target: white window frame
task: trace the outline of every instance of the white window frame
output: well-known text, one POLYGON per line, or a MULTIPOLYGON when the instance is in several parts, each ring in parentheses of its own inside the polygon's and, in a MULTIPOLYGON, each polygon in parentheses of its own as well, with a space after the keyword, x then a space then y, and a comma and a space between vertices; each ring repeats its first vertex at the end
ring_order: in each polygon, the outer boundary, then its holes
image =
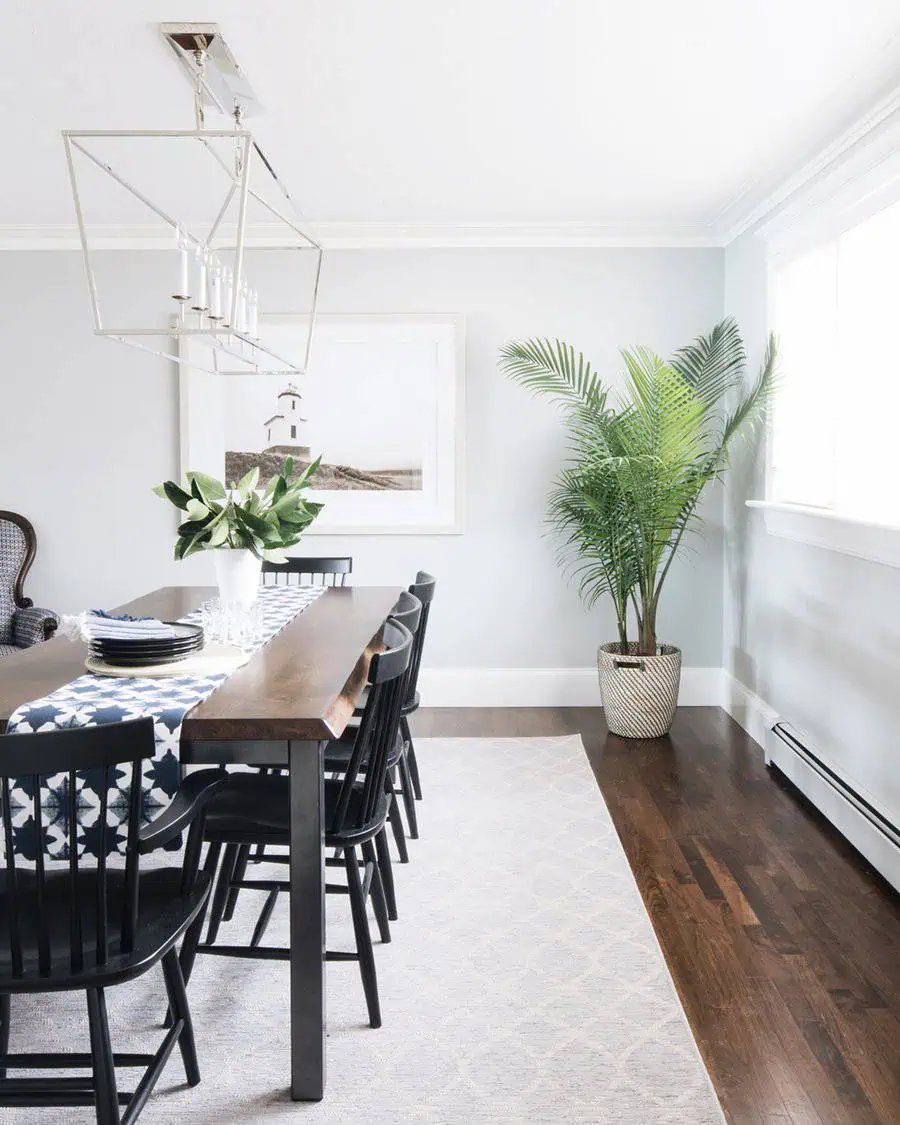
MULTIPOLYGON (((819 245, 838 238, 842 233, 900 200, 900 107, 839 153, 830 162, 811 170, 809 177, 757 226, 754 232, 765 241, 767 256, 767 330, 774 330, 774 275, 786 262, 819 245)), ((772 420, 770 415, 766 433, 765 498, 746 501, 747 507, 763 511, 767 533, 783 538, 900 568, 900 525, 857 518, 842 512, 772 499, 772 420)))

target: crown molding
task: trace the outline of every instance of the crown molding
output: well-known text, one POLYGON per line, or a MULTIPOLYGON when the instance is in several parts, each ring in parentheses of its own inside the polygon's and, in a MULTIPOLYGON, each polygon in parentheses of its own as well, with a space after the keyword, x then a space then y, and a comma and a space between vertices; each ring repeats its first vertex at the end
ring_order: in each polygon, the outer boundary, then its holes
MULTIPOLYGON (((311 232, 326 249, 617 248, 685 248, 718 247, 722 244, 707 224, 659 225, 628 223, 587 224, 583 223, 383 223, 323 222, 307 224, 311 232)), ((57 250, 81 250, 77 227, 73 225, 0 225, 0 250, 42 251, 57 250)), ((156 226, 97 226, 90 229, 91 249, 168 249, 173 245, 171 236, 156 226)), ((284 246, 284 232, 281 224, 263 224, 248 228, 246 245, 261 247, 284 246)))
POLYGON ((778 179, 770 177, 768 191, 757 185, 751 185, 722 210, 709 227, 717 239, 717 245, 726 246, 747 231, 757 227, 774 216, 805 188, 830 171, 846 157, 863 147, 900 116, 900 85, 898 85, 809 160, 791 173, 778 179))
POLYGON ((708 224, 575 223, 339 223, 313 223, 313 229, 328 249, 390 248, 649 248, 672 247, 681 248, 718 246, 708 224))

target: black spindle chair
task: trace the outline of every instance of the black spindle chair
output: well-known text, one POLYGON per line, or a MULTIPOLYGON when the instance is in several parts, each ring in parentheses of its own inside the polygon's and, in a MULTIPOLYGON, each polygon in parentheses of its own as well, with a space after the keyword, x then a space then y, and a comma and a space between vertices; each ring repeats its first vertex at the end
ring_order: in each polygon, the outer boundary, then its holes
POLYGON ((94 1106, 98 1125, 129 1125, 137 1119, 177 1042, 190 1086, 200 1082, 191 1017, 175 943, 196 919, 202 919, 210 889, 210 875, 198 871, 203 838, 203 810, 226 776, 221 771, 207 770, 188 775, 171 804, 152 822, 140 827, 143 764, 154 755, 153 719, 145 718, 127 723, 0 737, 0 793, 5 859, 0 884, 0 1106, 94 1106), (83 990, 86 994, 91 1053, 9 1053, 11 995, 83 990), (111 1048, 104 990, 140 976, 161 961, 173 1021, 156 1054, 117 1054, 111 1048), (65 863, 45 856, 50 819, 42 806, 41 779, 60 774, 66 775, 65 863), (107 861, 116 848, 117 831, 107 824, 111 788, 123 763, 132 768, 125 795, 129 815, 123 867, 107 861), (79 853, 76 793, 80 771, 88 771, 82 780, 99 794, 99 811, 91 836, 98 858, 94 861, 79 853), (17 856, 11 781, 30 793, 35 847, 32 867, 17 856), (182 865, 140 871, 140 856, 171 841, 189 827, 182 865), (7 1070, 90 1069, 87 1077, 7 1077, 7 1070), (118 1092, 115 1067, 145 1069, 132 1095, 118 1092))
MULTIPOLYGON (((436 586, 436 578, 423 571, 418 571, 415 582, 408 589, 422 604, 422 612, 419 627, 416 633, 407 687, 401 714, 401 733, 407 745, 407 757, 411 782, 416 799, 421 801, 422 795, 419 771, 414 745, 407 717, 419 709, 420 703, 420 696, 417 689, 418 679, 431 604, 433 600, 436 586)), ((359 705, 364 706, 364 698, 359 705)))
MULTIPOLYGON (((411 828, 411 834, 417 838, 418 830, 411 780, 406 760, 406 745, 398 732, 398 737, 389 757, 387 780, 389 800, 388 824, 393 834, 401 861, 405 863, 409 860, 404 828, 397 797, 402 797, 411 828)), ((342 737, 329 743, 325 754, 325 773, 334 778, 344 775, 353 750, 355 737, 362 709, 361 707, 342 737)), ((229 865, 234 861, 234 870, 221 918, 225 922, 232 920, 236 907, 240 885, 245 878, 250 848, 243 846, 235 849, 231 855, 226 851, 224 862, 229 865)), ((418 629, 422 608, 421 603, 411 593, 403 592, 389 615, 389 619, 400 622, 414 637, 418 629)), ((389 921, 398 919, 395 888, 389 850, 384 846, 378 848, 379 862, 387 904, 389 921)), ((266 857, 263 845, 257 845, 253 862, 264 862, 266 857)), ((262 773, 283 771, 262 767, 262 773)), ((218 911, 213 907, 212 918, 218 918, 218 911)), ((217 933, 218 923, 211 923, 217 933)), ((406 698, 406 688, 402 697, 406 698)))
MULTIPOLYGON (((344 587, 352 570, 352 557, 313 557, 291 556, 284 563, 262 562, 262 585, 305 585, 335 587, 344 587)), ((239 851, 237 868, 242 877, 250 858, 250 848, 239 851)), ((231 896, 226 909, 226 920, 230 919, 235 908, 236 896, 231 896)), ((265 847, 257 847, 254 856, 254 862, 262 862, 265 858, 265 847)), ((268 773, 268 769, 264 767, 261 772, 268 773)))
MULTIPOLYGON (((408 760, 408 745, 398 729, 397 737, 389 756, 387 781, 390 803, 388 822, 393 834, 401 862, 409 862, 409 857, 401 816, 397 801, 398 795, 403 801, 411 837, 415 839, 419 836, 414 794, 408 760)), ((353 752, 355 731, 351 724, 340 739, 329 742, 325 757, 325 774, 341 775, 345 770, 353 752)), ((400 622, 413 636, 413 653, 423 610, 422 603, 411 593, 403 592, 389 615, 389 619, 400 622)), ((397 920, 396 898, 389 857, 381 867, 391 920, 397 920)), ((402 698, 407 699, 407 687, 404 683, 402 698)), ((412 670, 411 663, 406 675, 407 680, 412 670)))
POLYGON ((291 556, 284 563, 262 562, 262 581, 264 585, 321 585, 333 587, 346 585, 347 578, 352 572, 352 557, 309 557, 291 556))
POLYGON ((412 784, 416 799, 421 801, 422 795, 418 765, 408 720, 408 716, 416 711, 420 705, 420 697, 417 687, 421 661, 431 604, 433 600, 436 586, 436 579, 423 571, 418 571, 415 582, 409 587, 410 593, 417 597, 423 606, 420 626, 416 636, 406 694, 401 712, 401 733, 408 746, 407 753, 412 784))
MULTIPOLYGON (((325 848, 338 851, 347 876, 347 885, 327 884, 328 892, 349 895, 356 945, 355 952, 326 952, 327 960, 358 961, 372 1028, 381 1026, 381 1018, 374 956, 366 908, 370 894, 383 943, 391 940, 379 857, 386 850, 385 829, 390 803, 387 783, 388 763, 398 735, 401 705, 413 646, 412 634, 402 625, 389 619, 384 626, 385 651, 373 655, 368 672, 368 701, 356 733, 353 750, 343 778, 324 780, 325 818, 325 848)), ((261 944, 280 892, 290 889, 287 880, 236 878, 235 869, 239 847, 252 844, 289 846, 289 777, 279 774, 233 773, 207 810, 205 837, 211 842, 206 867, 217 864, 222 846, 226 850, 219 868, 206 942, 201 943, 195 929, 187 934, 181 956, 185 980, 190 977, 196 953, 275 960, 289 960, 290 950, 261 944), (247 889, 267 891, 267 897, 248 947, 216 943, 230 890, 247 889)), ((269 854, 266 862, 288 864, 289 855, 269 854)))

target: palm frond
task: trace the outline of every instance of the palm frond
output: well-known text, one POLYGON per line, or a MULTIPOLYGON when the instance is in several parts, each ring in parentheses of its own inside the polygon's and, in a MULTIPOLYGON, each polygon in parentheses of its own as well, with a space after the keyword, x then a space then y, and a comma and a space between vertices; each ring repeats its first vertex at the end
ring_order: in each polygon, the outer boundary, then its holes
POLYGON ((708 335, 700 336, 693 342, 677 352, 670 362, 698 397, 710 403, 719 403, 727 393, 741 382, 746 362, 746 356, 743 341, 735 318, 727 317, 717 324, 708 335))
POLYGON ((499 365, 502 371, 528 389, 563 400, 573 405, 587 407, 594 413, 605 409, 606 395, 600 378, 582 354, 560 340, 536 337, 526 341, 509 343, 501 347, 499 365))

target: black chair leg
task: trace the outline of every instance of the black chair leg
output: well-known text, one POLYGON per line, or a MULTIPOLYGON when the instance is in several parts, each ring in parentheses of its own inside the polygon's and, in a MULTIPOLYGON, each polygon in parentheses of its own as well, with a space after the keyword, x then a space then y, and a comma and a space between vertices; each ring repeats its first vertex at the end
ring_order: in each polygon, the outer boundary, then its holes
POLYGON ((277 902, 280 889, 276 887, 271 889, 268 893, 267 898, 261 911, 253 932, 250 943, 250 948, 257 948, 261 942, 266 930, 277 902))
POLYGON ((370 893, 382 943, 389 943, 391 939, 386 897, 374 844, 369 840, 362 845, 362 851, 367 867, 372 869, 370 893))
POLYGON ((120 1119, 114 1062, 110 1039, 104 989, 87 989, 87 999, 97 1125, 120 1125, 120 1119))
MULTIPOLYGON (((182 945, 180 957, 183 978, 186 983, 190 980, 209 904, 209 896, 203 907, 186 932, 182 945)), ((204 871, 209 875, 210 879, 214 879, 218 865, 222 847, 221 843, 211 843, 209 847, 204 865, 204 871)))
MULTIPOLYGON (((11 1018, 11 1000, 9 994, 0 994, 0 1054, 7 1054, 9 1049, 11 1018)), ((0 1079, 6 1078, 6 1068, 0 1065, 0 1079)))
POLYGON ((408 762, 405 754, 400 757, 398 766, 401 783, 402 795, 409 828, 409 834, 412 839, 419 839, 419 834, 417 820, 417 814, 415 806, 415 799, 408 762))
MULTIPOLYGON (((245 878, 251 850, 249 845, 240 845, 238 852, 238 857, 234 873, 233 882, 240 882, 245 878)), ((229 890, 222 921, 230 922, 233 918, 240 888, 232 885, 229 890)))
POLYGON ((392 921, 396 921, 398 917, 395 888, 393 876, 392 863, 386 833, 383 827, 374 840, 375 846, 378 858, 379 868, 387 906, 388 918, 392 921))
POLYGON ((234 875, 235 867, 238 859, 239 845, 235 844, 228 844, 225 849, 214 891, 206 940, 207 944, 214 944, 223 918, 227 898, 234 875))
POLYGON ((162 965, 170 1007, 176 1019, 184 1020, 184 1025, 179 1038, 179 1044, 188 1083, 191 1087, 198 1085, 201 1081, 192 1022, 181 966, 174 947, 163 956, 162 965))
POLYGON ((422 794, 418 767, 414 744, 412 738, 407 717, 404 715, 401 719, 401 735, 408 745, 407 750, 407 755, 414 794, 416 800, 422 801, 422 794))
POLYGON ((344 856, 355 937, 362 981, 368 1009, 370 1026, 375 1029, 381 1026, 381 1018, 374 955, 355 846, 345 848, 344 856))
POLYGON ((395 794, 391 791, 388 820, 394 837, 401 863, 409 863, 409 857, 403 824, 395 794))

